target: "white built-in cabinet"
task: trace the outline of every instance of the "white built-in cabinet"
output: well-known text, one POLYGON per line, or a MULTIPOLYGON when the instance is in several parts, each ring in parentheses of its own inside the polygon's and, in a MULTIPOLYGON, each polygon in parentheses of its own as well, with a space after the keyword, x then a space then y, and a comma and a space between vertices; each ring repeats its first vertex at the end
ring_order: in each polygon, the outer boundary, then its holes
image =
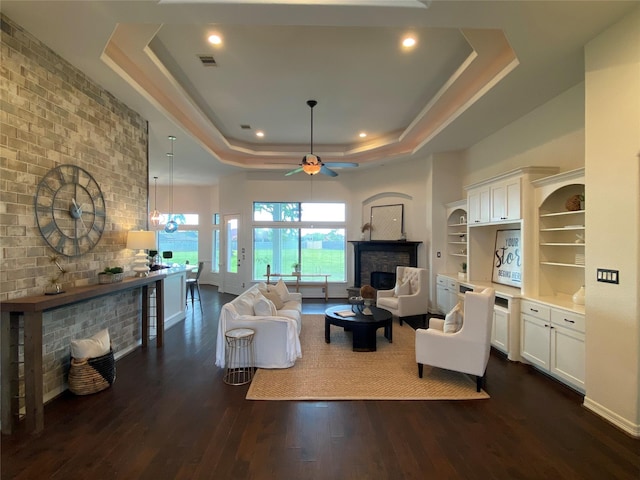
POLYGON ((511 220, 516 220, 521 218, 521 177, 517 176, 503 181, 496 182, 490 186, 490 222, 499 222, 511 220))
POLYGON ((460 260, 465 251, 468 268, 466 279, 457 281, 457 273, 437 275, 437 305, 442 314, 448 312, 461 297, 462 286, 478 291, 489 285, 496 290, 491 339, 492 347, 506 354, 510 360, 528 362, 538 369, 579 391, 584 392, 585 370, 585 313, 583 305, 574 305, 571 296, 584 284, 586 235, 585 206, 567 208, 567 200, 575 195, 585 195, 584 168, 558 174, 556 167, 525 167, 464 187, 467 192, 465 226, 461 220, 461 202, 447 205, 447 271, 457 272, 451 263, 460 260), (522 241, 522 284, 515 287, 492 282, 495 240, 497 232, 504 229, 520 229, 522 241))
POLYGON ((521 300, 521 356, 536 367, 578 390, 584 393, 585 369, 585 320, 583 314, 559 308, 542 303, 529 300, 521 300))
POLYGON ((509 326, 510 314, 509 310, 503 307, 495 306, 494 309, 491 342, 492 346, 504 353, 508 353, 509 349, 509 326))
POLYGON ((436 296, 437 306, 440 313, 445 314, 451 310, 456 305, 458 301, 459 283, 451 277, 441 274, 437 274, 436 296))
POLYGON ((490 192, 489 187, 486 186, 480 187, 469 190, 467 199, 468 201, 468 220, 469 224, 477 224, 488 223, 490 220, 490 202, 489 204, 490 192))

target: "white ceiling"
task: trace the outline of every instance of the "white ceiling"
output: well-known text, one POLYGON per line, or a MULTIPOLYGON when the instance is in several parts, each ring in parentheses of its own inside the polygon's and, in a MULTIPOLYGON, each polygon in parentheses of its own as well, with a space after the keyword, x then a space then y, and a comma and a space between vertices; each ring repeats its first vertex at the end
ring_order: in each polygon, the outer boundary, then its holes
MULTIPOLYGON (((310 146, 310 115, 307 99, 319 101, 314 110, 314 151, 326 162, 356 162, 363 168, 437 152, 466 148, 584 79, 583 45, 638 5, 639 1, 443 1, 379 0, 183 1, 22 1, 2 0, 1 11, 146 118, 150 128, 150 178, 157 176, 160 185, 169 183, 168 135, 175 135, 174 184, 206 185, 218 183, 220 177, 246 169, 287 171, 295 168, 310 146), (418 43, 411 51, 401 48, 400 41, 406 33, 414 34, 418 43), (216 67, 202 67, 198 54, 213 55, 216 67), (214 46, 205 40, 214 31, 223 37, 222 45, 214 46), (255 130, 264 130, 265 138, 257 139, 255 130), (369 133, 365 140, 358 138, 360 130, 369 133)), ((354 174, 359 169, 339 170, 340 174, 354 174)))

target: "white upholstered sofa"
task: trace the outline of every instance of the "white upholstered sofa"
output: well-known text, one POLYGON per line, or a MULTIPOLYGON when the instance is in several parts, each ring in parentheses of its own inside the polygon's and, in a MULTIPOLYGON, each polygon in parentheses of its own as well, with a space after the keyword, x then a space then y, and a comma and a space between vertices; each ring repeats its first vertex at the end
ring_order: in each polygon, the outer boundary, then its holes
POLYGON ((301 312, 302 294, 288 291, 283 282, 275 286, 269 284, 268 291, 265 282, 254 285, 233 300, 222 307, 219 321, 216 348, 216 366, 225 368, 225 332, 234 328, 249 328, 255 331, 254 341, 255 366, 261 368, 287 368, 293 366, 296 360, 301 357, 301 350, 299 336, 301 329, 301 312))

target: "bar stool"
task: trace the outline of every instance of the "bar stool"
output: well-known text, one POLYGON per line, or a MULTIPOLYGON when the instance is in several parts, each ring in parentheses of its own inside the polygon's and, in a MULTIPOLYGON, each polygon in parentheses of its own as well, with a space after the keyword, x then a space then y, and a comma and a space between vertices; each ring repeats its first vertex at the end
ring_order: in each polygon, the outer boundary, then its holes
POLYGON ((255 333, 254 330, 247 328, 236 328, 225 332, 226 348, 226 356, 225 360, 226 366, 226 371, 224 377, 224 383, 231 385, 242 385, 251 382, 254 374, 254 367, 255 363, 253 341, 255 333))

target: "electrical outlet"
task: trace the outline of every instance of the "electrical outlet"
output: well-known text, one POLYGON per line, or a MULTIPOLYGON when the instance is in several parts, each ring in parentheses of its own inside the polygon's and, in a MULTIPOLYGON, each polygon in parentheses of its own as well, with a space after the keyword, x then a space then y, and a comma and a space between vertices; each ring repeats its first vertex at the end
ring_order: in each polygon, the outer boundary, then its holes
POLYGON ((597 268, 597 281, 600 282, 615 284, 619 284, 619 271, 617 270, 605 269, 597 268))
POLYGON ((441 253, 439 250, 436 255, 437 255, 437 258, 441 258, 441 253))

